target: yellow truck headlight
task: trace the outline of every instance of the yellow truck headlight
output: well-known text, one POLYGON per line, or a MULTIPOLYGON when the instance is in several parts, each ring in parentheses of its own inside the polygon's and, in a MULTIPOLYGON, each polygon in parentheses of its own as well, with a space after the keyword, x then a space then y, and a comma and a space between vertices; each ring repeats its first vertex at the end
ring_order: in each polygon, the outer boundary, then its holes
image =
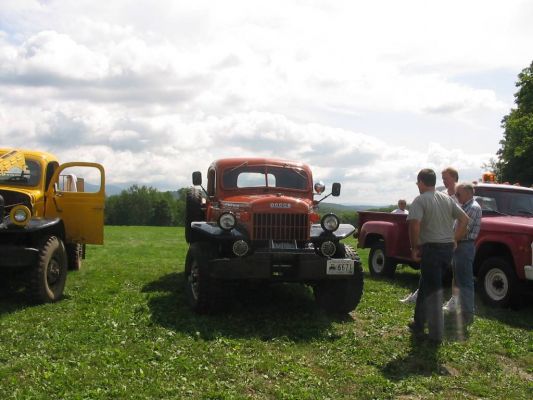
POLYGON ((20 226, 25 226, 29 221, 31 217, 31 212, 29 208, 23 205, 18 205, 14 207, 13 207, 10 213, 10 219, 13 224, 20 226))

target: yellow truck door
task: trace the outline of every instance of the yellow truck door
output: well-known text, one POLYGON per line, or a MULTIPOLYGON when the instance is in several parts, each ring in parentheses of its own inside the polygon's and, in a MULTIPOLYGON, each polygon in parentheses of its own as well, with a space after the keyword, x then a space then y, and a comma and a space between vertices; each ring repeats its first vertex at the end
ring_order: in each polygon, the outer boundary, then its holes
POLYGON ((105 174, 103 166, 96 163, 76 162, 62 164, 55 172, 47 191, 45 217, 59 217, 64 221, 67 243, 103 244, 104 209, 105 201, 105 174))

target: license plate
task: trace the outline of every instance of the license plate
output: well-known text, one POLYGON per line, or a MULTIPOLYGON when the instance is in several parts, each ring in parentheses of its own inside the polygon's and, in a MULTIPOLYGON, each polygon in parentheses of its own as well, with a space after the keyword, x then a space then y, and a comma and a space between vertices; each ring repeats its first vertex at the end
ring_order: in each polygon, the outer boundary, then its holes
POLYGON ((327 262, 327 275, 354 275, 354 260, 350 259, 328 259, 327 262))

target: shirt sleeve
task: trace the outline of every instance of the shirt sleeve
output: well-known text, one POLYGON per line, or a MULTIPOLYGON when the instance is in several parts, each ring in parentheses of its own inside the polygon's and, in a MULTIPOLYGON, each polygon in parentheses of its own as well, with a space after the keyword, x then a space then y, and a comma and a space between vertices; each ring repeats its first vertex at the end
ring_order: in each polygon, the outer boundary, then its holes
POLYGON ((420 197, 421 196, 419 196, 415 198, 410 207, 409 212, 407 216, 407 220, 416 220, 421 221, 423 217, 424 213, 424 211, 420 197))
POLYGON ((453 203, 452 210, 452 214, 454 218, 454 219, 458 219, 463 216, 466 215, 467 215, 463 209, 454 201, 452 199, 452 205, 453 203))

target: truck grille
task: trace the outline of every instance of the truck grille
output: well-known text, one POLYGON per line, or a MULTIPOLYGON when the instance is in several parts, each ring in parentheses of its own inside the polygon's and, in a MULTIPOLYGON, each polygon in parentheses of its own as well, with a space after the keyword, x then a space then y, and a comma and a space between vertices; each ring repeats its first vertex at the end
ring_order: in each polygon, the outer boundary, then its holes
POLYGON ((253 240, 295 240, 300 241, 308 239, 310 229, 309 224, 308 214, 278 214, 263 213, 261 214, 253 214, 253 240))

